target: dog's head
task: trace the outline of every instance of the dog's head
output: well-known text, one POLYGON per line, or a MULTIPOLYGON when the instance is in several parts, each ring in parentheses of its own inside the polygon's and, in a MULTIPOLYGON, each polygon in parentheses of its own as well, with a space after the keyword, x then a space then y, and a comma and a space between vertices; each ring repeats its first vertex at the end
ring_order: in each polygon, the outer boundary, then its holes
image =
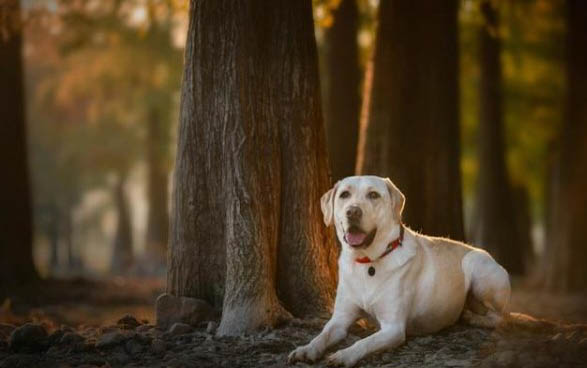
POLYGON ((324 217, 324 222, 328 226, 334 222, 338 237, 342 244, 355 249, 367 248, 373 241, 378 231, 388 232, 396 224, 401 223, 401 216, 405 201, 405 197, 389 178, 383 178, 375 176, 353 176, 344 179, 336 183, 333 188, 324 194, 321 199, 321 207, 324 217))

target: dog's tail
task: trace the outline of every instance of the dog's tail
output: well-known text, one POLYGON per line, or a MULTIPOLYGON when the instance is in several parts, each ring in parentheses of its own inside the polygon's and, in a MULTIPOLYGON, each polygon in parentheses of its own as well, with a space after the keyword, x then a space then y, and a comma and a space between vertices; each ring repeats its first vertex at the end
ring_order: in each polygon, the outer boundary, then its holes
POLYGON ((536 318, 526 314, 521 313, 511 312, 504 315, 504 320, 498 327, 499 329, 510 330, 551 333, 562 332, 570 330, 580 330, 587 333, 587 324, 564 324, 544 319, 536 318))

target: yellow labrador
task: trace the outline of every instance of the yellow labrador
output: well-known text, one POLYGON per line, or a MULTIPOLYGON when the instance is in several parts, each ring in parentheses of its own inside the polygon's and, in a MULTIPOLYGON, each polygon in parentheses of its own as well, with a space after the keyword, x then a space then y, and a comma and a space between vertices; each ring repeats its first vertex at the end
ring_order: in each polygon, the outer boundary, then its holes
POLYGON ((473 324, 489 327, 495 326, 503 319, 510 296, 510 285, 508 273, 485 251, 448 239, 424 236, 405 227, 400 221, 405 200, 404 196, 390 180, 374 176, 354 176, 340 181, 320 199, 326 226, 334 223, 337 235, 342 245, 342 251, 339 261, 339 281, 333 315, 320 334, 308 344, 297 348, 288 356, 288 362, 315 361, 323 355, 327 348, 344 339, 350 326, 364 313, 376 320, 380 327, 378 331, 347 348, 337 351, 328 357, 328 364, 350 367, 367 355, 378 350, 396 347, 404 342, 406 335, 413 335, 433 333, 456 322, 461 317, 473 324))

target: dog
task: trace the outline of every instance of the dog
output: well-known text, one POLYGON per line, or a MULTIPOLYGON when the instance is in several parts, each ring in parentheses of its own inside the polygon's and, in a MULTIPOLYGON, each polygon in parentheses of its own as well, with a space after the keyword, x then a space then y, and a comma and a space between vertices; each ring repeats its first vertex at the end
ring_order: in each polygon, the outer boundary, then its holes
POLYGON ((334 225, 342 247, 339 263, 339 279, 333 314, 319 335, 308 344, 297 348, 288 355, 288 363, 292 364, 298 361, 313 362, 320 358, 328 348, 344 339, 350 326, 364 314, 373 318, 379 326, 378 331, 346 348, 331 354, 327 359, 328 365, 351 367, 368 354, 384 349, 390 349, 401 345, 408 335, 430 334, 452 325, 460 318, 474 325, 486 327, 495 327, 504 320, 510 296, 509 274, 486 251, 449 239, 425 236, 406 228, 400 220, 406 198, 390 179, 373 176, 353 176, 342 180, 321 197, 321 206, 326 226, 334 225))

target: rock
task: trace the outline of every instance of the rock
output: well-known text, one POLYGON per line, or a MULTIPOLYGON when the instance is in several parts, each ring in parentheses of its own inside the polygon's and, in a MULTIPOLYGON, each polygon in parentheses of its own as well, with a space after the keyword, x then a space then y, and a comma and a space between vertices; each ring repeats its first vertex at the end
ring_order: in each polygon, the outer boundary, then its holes
POLYGON ((444 362, 444 365, 450 367, 467 367, 471 366, 471 361, 467 360, 451 359, 444 362))
POLYGON ((495 355, 495 361, 501 366, 508 366, 514 363, 516 356, 514 352, 510 350, 506 350, 506 351, 497 352, 493 355, 495 355))
POLYGON ((175 336, 185 334, 190 332, 194 329, 189 325, 184 323, 174 323, 169 330, 170 335, 175 336))
POLYGON ((107 334, 113 332, 120 332, 120 327, 118 326, 103 326, 105 327, 100 327, 99 332, 101 334, 107 334))
POLYGON ((130 362, 131 358, 129 355, 124 352, 114 352, 107 357, 108 361, 111 365, 116 366, 123 366, 130 362))
POLYGON ((33 352, 43 350, 47 345, 47 333, 44 327, 40 325, 31 323, 27 323, 13 330, 10 336, 10 348, 14 351, 28 351, 33 352))
POLYGON ((140 324, 135 317, 129 314, 127 314, 117 321, 117 324, 120 328, 129 330, 137 328, 140 324))
POLYGON ((209 321, 206 328, 206 332, 210 334, 214 334, 217 328, 217 323, 213 321, 209 321))
POLYGON ((155 327, 153 326, 148 324, 144 324, 137 327, 136 330, 139 333, 146 333, 155 327))
POLYGON ((57 346, 53 346, 49 348, 46 353, 47 356, 53 356, 57 357, 62 354, 62 351, 63 349, 57 346))
POLYGON ((95 347, 99 349, 107 348, 121 343, 127 338, 122 333, 118 332, 110 332, 101 336, 96 343, 95 347))
POLYGON ((60 330, 63 330, 65 332, 74 332, 74 329, 71 327, 63 324, 60 326, 60 330))
POLYGON ((166 345, 166 344, 163 340, 159 339, 154 339, 151 345, 152 350, 156 353, 159 354, 165 352, 167 348, 166 345))
POLYGON ((86 339, 80 335, 76 333, 72 332, 66 332, 62 337, 60 340, 60 344, 66 344, 68 345, 73 344, 77 344, 81 343, 86 339))
POLYGON ((0 364, 0 368, 8 368, 29 367, 40 367, 39 360, 39 354, 13 354, 5 358, 0 364))
POLYGON ((180 322, 196 326, 200 322, 213 319, 214 315, 214 309, 205 301, 200 299, 185 297, 176 297, 166 293, 158 296, 156 303, 156 324, 159 328, 168 329, 173 323, 180 322))
POLYGON ((143 346, 138 341, 134 339, 131 339, 126 342, 125 347, 126 352, 132 355, 140 354, 143 350, 143 346))
POLYGON ((0 341, 2 341, 7 340, 10 335, 12 332, 12 331, 17 327, 11 324, 0 323, 0 341))
POLYGON ((103 366, 107 363, 106 362, 102 357, 94 355, 85 356, 83 360, 85 364, 92 366, 102 367, 103 366))

